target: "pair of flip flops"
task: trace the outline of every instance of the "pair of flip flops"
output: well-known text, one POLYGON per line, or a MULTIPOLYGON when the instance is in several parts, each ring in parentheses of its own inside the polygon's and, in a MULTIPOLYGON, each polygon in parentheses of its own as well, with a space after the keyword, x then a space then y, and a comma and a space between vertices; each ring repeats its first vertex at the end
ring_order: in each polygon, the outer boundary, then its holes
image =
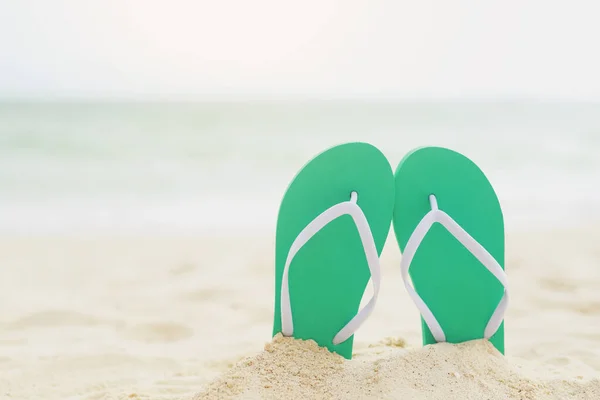
POLYGON ((402 255, 401 270, 406 290, 421 313, 424 345, 442 342, 457 343, 486 337, 500 352, 504 353, 504 314, 508 300, 506 275, 504 271, 504 226, 501 208, 493 188, 483 173, 471 160, 456 152, 444 148, 427 147, 414 150, 401 161, 395 174, 385 156, 374 146, 364 143, 348 143, 327 150, 308 162, 290 184, 280 206, 276 234, 276 290, 274 332, 300 339, 311 339, 348 359, 352 357, 353 335, 374 309, 380 286, 380 270, 379 259, 392 223, 402 255), (373 297, 359 310, 369 279, 373 283, 373 297))

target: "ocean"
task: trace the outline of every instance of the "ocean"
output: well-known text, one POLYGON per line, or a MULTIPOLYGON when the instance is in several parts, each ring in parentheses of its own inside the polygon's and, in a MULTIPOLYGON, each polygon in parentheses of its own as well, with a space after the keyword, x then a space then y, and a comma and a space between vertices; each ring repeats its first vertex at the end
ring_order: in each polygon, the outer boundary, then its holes
POLYGON ((504 210, 508 230, 587 224, 600 218, 600 103, 502 102, 428 102, 292 101, 282 102, 127 103, 123 102, 0 103, 0 233, 16 235, 102 233, 230 233, 274 230, 278 204, 290 180, 306 161, 328 147, 353 140, 373 143, 387 155, 394 169, 404 154, 416 147, 429 145, 444 146, 462 152, 480 165, 495 187, 504 210))

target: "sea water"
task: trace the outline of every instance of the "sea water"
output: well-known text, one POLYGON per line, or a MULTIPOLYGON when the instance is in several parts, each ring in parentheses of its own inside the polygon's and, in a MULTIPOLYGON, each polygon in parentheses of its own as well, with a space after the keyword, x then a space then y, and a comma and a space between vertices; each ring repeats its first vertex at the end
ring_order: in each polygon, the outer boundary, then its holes
POLYGON ((46 234, 96 232, 117 233, 218 233, 273 232, 278 204, 291 179, 307 160, 330 146, 351 141, 367 141, 384 151, 394 169, 405 153, 418 146, 445 146, 463 153, 480 165, 495 187, 504 210, 507 229, 584 225, 600 218, 600 104, 584 103, 502 102, 364 102, 307 101, 297 102, 132 103, 116 102, 0 103, 0 234, 46 234))

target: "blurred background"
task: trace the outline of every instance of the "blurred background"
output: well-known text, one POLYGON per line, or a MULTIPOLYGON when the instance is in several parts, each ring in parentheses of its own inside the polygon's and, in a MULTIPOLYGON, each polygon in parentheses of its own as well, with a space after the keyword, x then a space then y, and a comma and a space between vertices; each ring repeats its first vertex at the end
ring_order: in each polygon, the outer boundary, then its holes
MULTIPOLYGON (((387 156, 394 170, 405 154, 417 146, 445 146, 463 153, 482 167, 496 189, 505 213, 512 299, 507 321, 509 356, 554 367, 553 377, 598 376, 599 257, 597 240, 600 217, 600 3, 592 0, 415 1, 395 0, 213 0, 0 0, 0 396, 30 400, 124 398, 181 399, 198 391, 243 356, 257 353, 271 336, 273 319, 273 241, 279 202, 297 171, 312 157, 331 146, 352 141, 370 141, 387 156)), ((400 285, 398 247, 391 232, 382 263, 382 295, 376 310, 357 336, 356 351, 369 351, 371 345, 388 336, 411 347, 421 345, 420 317, 400 285)))
POLYGON ((541 0, 489 2, 474 1, 365 1, 309 0, 298 2, 268 0, 242 1, 143 1, 139 0, 71 1, 0 0, 0 233, 21 235, 93 232, 189 232, 214 234, 234 230, 273 232, 279 202, 289 181, 307 160, 329 146, 349 141, 367 141, 379 147, 395 167, 405 153, 418 145, 443 145, 462 152, 481 165, 495 186, 506 214, 508 229, 586 223, 600 215, 600 69, 598 3, 593 1, 550 2, 541 0))

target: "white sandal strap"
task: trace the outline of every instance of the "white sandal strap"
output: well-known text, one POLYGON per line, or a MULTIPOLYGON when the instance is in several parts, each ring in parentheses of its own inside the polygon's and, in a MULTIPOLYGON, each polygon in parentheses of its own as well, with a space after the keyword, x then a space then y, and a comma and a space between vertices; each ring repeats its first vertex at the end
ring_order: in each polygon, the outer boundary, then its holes
POLYGON ((437 342, 445 342, 446 338, 441 326, 429 308, 416 292, 409 282, 408 272, 414 256, 424 238, 435 222, 440 223, 496 277, 504 287, 504 294, 498 305, 487 324, 484 331, 484 338, 488 339, 496 333, 502 322, 508 305, 508 281, 506 273, 490 253, 472 237, 455 221, 446 213, 438 208, 437 201, 435 195, 430 195, 429 199, 432 208, 419 223, 410 237, 403 253, 401 263, 401 271, 403 280, 409 295, 419 310, 426 324, 437 342))
POLYGON ((343 202, 333 206, 323 212, 307 225, 296 238, 292 244, 288 253, 283 273, 281 288, 281 312, 282 334, 288 336, 293 336, 293 321, 290 301, 288 275, 291 263, 298 251, 319 231, 332 221, 344 215, 350 215, 356 226, 364 249, 373 284, 374 291, 373 296, 369 301, 335 336, 333 340, 334 345, 340 344, 352 336, 373 311, 378 297, 380 286, 380 270, 379 257, 369 224, 362 210, 357 203, 357 194, 353 191, 350 201, 343 202))

